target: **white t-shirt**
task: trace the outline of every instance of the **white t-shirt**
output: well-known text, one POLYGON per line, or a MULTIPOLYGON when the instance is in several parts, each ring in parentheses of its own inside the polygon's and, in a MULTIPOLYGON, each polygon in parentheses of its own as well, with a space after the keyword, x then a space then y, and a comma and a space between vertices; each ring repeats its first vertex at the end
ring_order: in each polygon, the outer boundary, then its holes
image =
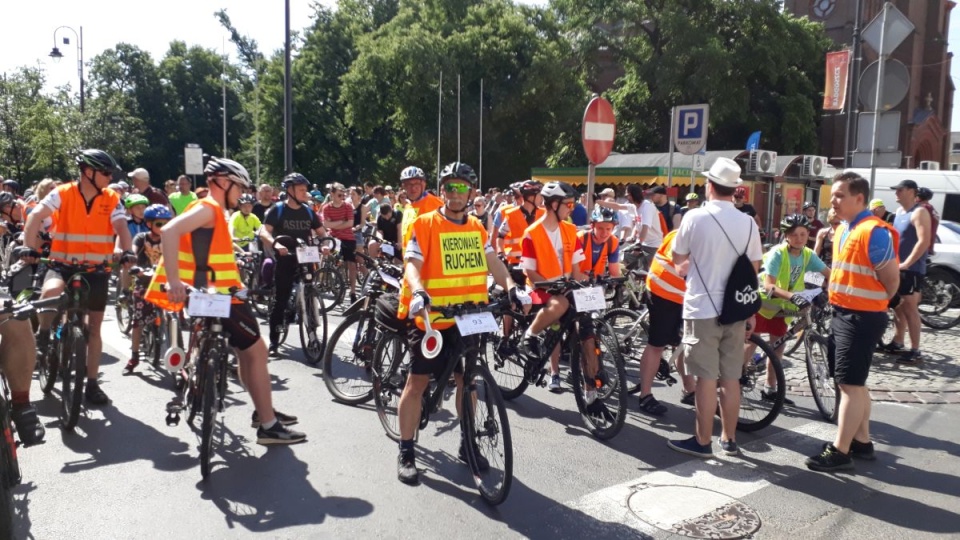
POLYGON ((760 261, 762 257, 762 245, 757 225, 753 218, 741 212, 730 201, 712 201, 699 208, 687 211, 674 241, 673 253, 690 257, 686 280, 687 284, 683 307, 683 319, 707 319, 719 316, 718 310, 722 307, 725 288, 731 271, 738 256, 746 250, 746 254, 751 261, 760 261))
POLYGON ((627 210, 617 210, 618 218, 618 225, 614 233, 614 234, 619 236, 623 230, 628 235, 632 234, 636 221, 636 208, 631 204, 627 210))
POLYGON ((647 235, 643 240, 643 245, 654 248, 659 248, 663 241, 663 230, 660 229, 660 212, 654 204, 644 198, 643 204, 640 205, 640 226, 648 225, 647 235))

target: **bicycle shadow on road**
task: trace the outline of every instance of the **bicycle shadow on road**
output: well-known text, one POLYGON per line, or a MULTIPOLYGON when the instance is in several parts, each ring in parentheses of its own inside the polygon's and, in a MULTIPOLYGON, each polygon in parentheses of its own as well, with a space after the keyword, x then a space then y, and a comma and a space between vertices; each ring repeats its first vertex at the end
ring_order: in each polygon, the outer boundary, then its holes
POLYGON ((315 490, 308 479, 309 465, 297 458, 293 448, 285 446, 272 447, 263 456, 252 455, 245 446, 252 442, 234 433, 221 424, 218 429, 220 436, 213 442, 217 460, 208 478, 197 483, 203 499, 212 501, 223 514, 226 524, 232 529, 238 526, 252 532, 269 532, 295 526, 321 524, 329 517, 342 518, 361 518, 372 514, 374 506, 367 501, 359 498, 336 496, 324 496, 315 490))
POLYGON ((13 521, 14 537, 20 539, 27 539, 32 540, 36 537, 30 532, 32 525, 32 521, 29 513, 30 493, 36 490, 38 485, 31 481, 19 485, 13 488, 12 495, 13 521))

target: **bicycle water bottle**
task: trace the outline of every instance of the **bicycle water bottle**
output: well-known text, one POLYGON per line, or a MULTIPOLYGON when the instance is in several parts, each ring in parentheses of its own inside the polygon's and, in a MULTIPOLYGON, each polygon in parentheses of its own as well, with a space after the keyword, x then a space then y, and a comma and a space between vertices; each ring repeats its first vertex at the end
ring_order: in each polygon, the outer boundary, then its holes
POLYGON ((762 354, 758 352, 753 355, 753 363, 758 366, 762 364, 764 360, 764 358, 762 354))

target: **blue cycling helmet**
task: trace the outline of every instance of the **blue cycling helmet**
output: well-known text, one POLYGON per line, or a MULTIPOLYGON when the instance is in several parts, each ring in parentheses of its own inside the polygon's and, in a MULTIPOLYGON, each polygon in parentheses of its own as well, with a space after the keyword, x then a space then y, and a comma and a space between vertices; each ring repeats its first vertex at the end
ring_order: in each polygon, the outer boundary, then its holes
POLYGON ((617 213, 613 210, 606 208, 596 207, 593 212, 591 218, 591 223, 606 222, 611 223, 616 227, 619 223, 619 219, 617 213))
POLYGON ((155 204, 148 206, 144 212, 144 220, 150 221, 160 219, 166 219, 168 220, 174 218, 171 212, 165 205, 159 204, 155 204))

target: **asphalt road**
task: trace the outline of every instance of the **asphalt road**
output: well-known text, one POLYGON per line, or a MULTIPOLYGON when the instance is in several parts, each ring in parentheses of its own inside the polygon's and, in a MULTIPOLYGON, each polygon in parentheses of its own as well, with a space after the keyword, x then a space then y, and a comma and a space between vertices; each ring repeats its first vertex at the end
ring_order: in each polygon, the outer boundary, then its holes
POLYGON ((835 427, 818 420, 812 400, 802 398, 765 431, 737 436, 745 455, 702 461, 670 451, 667 439, 688 437, 693 428, 693 412, 678 403, 679 389, 659 387, 654 392, 671 407, 667 416, 654 421, 636 412, 636 398, 623 432, 607 444, 593 439, 583 427, 571 392, 555 395, 536 387, 509 404, 515 461, 515 480, 508 501, 493 509, 480 500, 465 466, 456 459, 459 435, 450 400, 420 436, 418 455, 423 484, 412 488, 396 481, 396 444, 386 438, 371 406, 349 407, 332 402, 317 368, 303 364, 296 332, 291 332, 284 357, 270 364, 276 408, 299 416, 309 442, 297 446, 267 448, 256 445, 249 398, 239 385, 232 383, 216 446, 215 469, 207 481, 201 481, 196 435, 186 423, 166 427, 164 406, 171 396, 169 376, 142 364, 137 375, 122 376, 130 345, 108 317, 101 379, 113 405, 85 412, 74 434, 60 431, 53 397, 38 402, 48 430, 46 444, 19 452, 24 481, 14 492, 18 538, 56 539, 105 538, 517 538, 667 538, 675 535, 650 525, 649 521, 668 524, 710 509, 713 499, 696 495, 727 496, 753 510, 761 520, 753 537, 928 538, 960 535, 960 430, 956 430, 956 405, 875 404, 873 418, 879 461, 858 464, 857 474, 827 475, 807 471, 801 460, 834 434, 835 427), (650 487, 691 485, 703 489, 658 498, 650 487))

